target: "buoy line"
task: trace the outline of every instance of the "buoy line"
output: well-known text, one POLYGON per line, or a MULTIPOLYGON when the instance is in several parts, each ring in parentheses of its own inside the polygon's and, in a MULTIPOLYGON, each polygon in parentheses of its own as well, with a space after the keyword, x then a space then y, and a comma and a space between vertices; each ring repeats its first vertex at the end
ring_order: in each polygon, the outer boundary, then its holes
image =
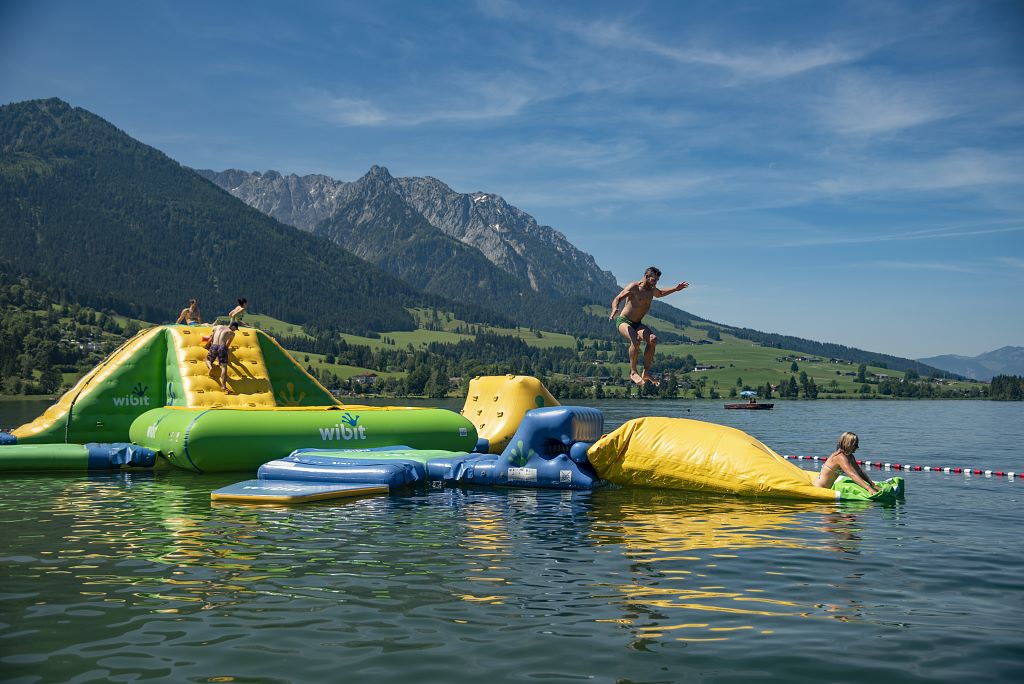
MULTIPOLYGON (((889 470, 932 472, 940 472, 948 474, 981 475, 988 477, 1005 477, 1011 480, 1019 476, 1024 476, 1024 473, 1018 473, 1014 471, 1008 471, 985 469, 977 469, 958 467, 932 466, 926 466, 905 464, 866 460, 857 460, 857 463, 863 466, 889 470)), ((826 461, 827 457, 803 455, 784 455, 784 459, 799 460, 826 461)))

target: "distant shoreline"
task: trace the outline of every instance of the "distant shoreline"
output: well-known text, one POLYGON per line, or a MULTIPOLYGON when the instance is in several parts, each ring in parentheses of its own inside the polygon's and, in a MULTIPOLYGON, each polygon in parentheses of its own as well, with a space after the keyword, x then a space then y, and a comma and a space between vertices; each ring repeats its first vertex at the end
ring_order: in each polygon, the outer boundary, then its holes
MULTIPOLYGON (((823 396, 813 399, 786 397, 764 397, 763 401, 790 403, 801 403, 832 400, 843 401, 939 401, 943 400, 958 401, 990 401, 989 397, 902 397, 877 395, 863 396, 838 396, 823 396)), ((721 401, 725 402, 736 400, 736 397, 721 396, 716 398, 672 397, 625 395, 611 395, 596 399, 592 397, 571 398, 562 403, 570 406, 577 399, 583 401, 634 400, 639 401, 721 401)), ((410 399, 421 401, 432 400, 431 396, 417 395, 355 394, 357 395, 339 395, 335 398, 348 403, 356 403, 360 400, 372 399, 376 400, 393 399, 397 400, 410 399)), ((16 395, 0 394, 0 402, 41 401, 58 402, 62 395, 53 396, 41 395, 16 395)), ((450 395, 442 398, 432 398, 437 401, 464 399, 463 395, 450 395)))

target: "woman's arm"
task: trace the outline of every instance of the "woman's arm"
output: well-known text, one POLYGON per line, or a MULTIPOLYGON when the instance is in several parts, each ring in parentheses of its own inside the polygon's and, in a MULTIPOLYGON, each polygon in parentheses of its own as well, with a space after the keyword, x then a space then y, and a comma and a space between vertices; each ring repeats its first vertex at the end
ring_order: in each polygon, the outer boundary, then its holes
POLYGON ((188 312, 188 308, 184 308, 180 313, 178 318, 175 323, 177 324, 181 324, 186 318, 188 312))
POLYGON ((870 484, 872 488, 877 490, 877 486, 865 471, 861 467, 856 461, 855 459, 850 459, 853 461, 853 465, 864 480, 870 484))
POLYGON ((851 455, 843 453, 839 462, 844 473, 860 486, 873 494, 877 493, 877 489, 874 484, 870 479, 860 468, 856 463, 851 455))

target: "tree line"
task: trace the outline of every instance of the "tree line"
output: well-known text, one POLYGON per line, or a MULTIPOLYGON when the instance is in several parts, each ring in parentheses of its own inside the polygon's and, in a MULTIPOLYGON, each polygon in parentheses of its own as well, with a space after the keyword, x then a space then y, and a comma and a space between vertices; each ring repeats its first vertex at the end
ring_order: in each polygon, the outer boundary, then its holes
POLYGON ((137 326, 120 323, 114 316, 72 304, 55 304, 48 296, 33 289, 26 281, 0 275, 0 394, 16 395, 53 394, 65 389, 64 374, 80 374, 96 366, 108 354, 138 330, 137 326))
MULTIPOLYGON (((664 379, 659 389, 649 385, 635 391, 620 368, 629 361, 625 344, 610 340, 578 339, 574 347, 536 347, 518 337, 490 332, 478 324, 467 328, 476 334, 458 342, 400 346, 385 335, 383 347, 347 343, 340 335, 306 326, 306 335, 281 335, 276 339, 328 388, 340 393, 360 394, 369 392, 400 396, 416 395, 442 397, 454 392, 464 394, 470 378, 479 375, 525 374, 540 377, 555 395, 564 398, 603 398, 606 386, 621 385, 644 396, 672 398, 686 391, 696 397, 720 398, 720 389, 704 377, 692 378, 688 375, 698 363, 694 356, 662 355, 657 366, 664 379), (365 368, 382 374, 373 387, 342 378, 329 369, 316 369, 303 354, 321 354, 327 363, 365 368), (462 379, 453 386, 452 378, 462 379)), ((67 388, 71 381, 62 378, 86 373, 126 339, 138 331, 138 324, 120 322, 112 311, 97 311, 69 301, 54 301, 49 295, 34 288, 29 280, 0 273, 0 394, 54 394, 67 388)), ((861 397, 953 398, 990 397, 1002 400, 1022 400, 1024 380, 1015 376, 997 376, 990 386, 982 383, 966 388, 955 388, 919 378, 911 371, 905 380, 871 376, 862 363, 857 374, 861 397)), ((814 399, 830 389, 819 387, 806 372, 793 373, 774 384, 751 387, 741 383, 728 391, 734 397, 739 389, 754 389, 763 397, 814 399)))
POLYGON ((1000 375, 992 378, 990 385, 989 394, 990 398, 994 400, 1007 401, 1020 401, 1024 400, 1024 377, 1011 375, 1000 375))

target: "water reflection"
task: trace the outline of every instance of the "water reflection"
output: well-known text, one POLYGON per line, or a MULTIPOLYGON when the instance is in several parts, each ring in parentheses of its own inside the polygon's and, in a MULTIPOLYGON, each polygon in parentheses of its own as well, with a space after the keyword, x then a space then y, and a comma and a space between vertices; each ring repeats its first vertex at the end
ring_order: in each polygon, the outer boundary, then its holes
MULTIPOLYGON (((425 633, 434 634, 444 625, 542 621, 557 633, 578 634, 618 625, 635 649, 672 641, 729 641, 784 629, 793 618, 855 620, 865 612, 861 600, 836 606, 831 585, 807 570, 825 557, 859 555, 865 506, 836 508, 835 504, 764 502, 653 490, 604 489, 593 492, 558 492, 524 489, 428 489, 341 503, 325 502, 300 507, 211 505, 208 492, 233 480, 173 472, 141 477, 130 473, 90 478, 13 479, 4 497, 4 523, 32 523, 32 533, 20 529, 11 544, 13 584, 29 592, 4 608, 28 623, 58 614, 73 615, 72 624, 91 622, 89 648, 116 652, 118 642, 154 630, 152 620, 193 621, 211 611, 227 620, 227 641, 244 640, 254 624, 279 629, 311 625, 349 647, 360 630, 385 634, 414 619, 425 633), (114 608, 118 619, 99 617, 114 608), (554 614, 564 625, 551 628, 554 614)), ((372 640, 372 647, 386 652, 403 646, 384 637, 372 640)), ((188 640, 166 624, 159 640, 188 640)))
POLYGON ((628 581, 605 585, 619 594, 622 615, 614 621, 630 626, 638 642, 669 639, 692 641, 725 640, 753 632, 772 633, 792 618, 850 620, 860 614, 860 607, 829 604, 830 587, 801 569, 805 560, 828 553, 857 554, 861 516, 868 507, 816 503, 765 502, 678 492, 648 492, 641 490, 609 490, 596 494, 591 534, 596 543, 618 545, 630 563, 628 581))

